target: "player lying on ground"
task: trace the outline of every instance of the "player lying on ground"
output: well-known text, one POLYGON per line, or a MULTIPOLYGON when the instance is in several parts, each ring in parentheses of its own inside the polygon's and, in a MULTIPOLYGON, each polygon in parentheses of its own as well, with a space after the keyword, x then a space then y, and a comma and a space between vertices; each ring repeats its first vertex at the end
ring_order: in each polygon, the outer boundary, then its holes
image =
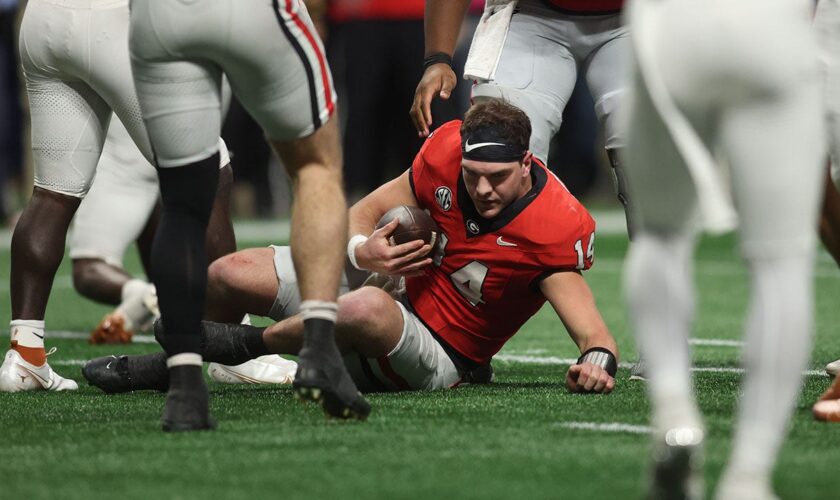
MULTIPOLYGON (((405 292, 396 299, 380 288, 367 285, 340 296, 336 339, 356 384, 363 390, 412 390, 448 388, 469 380, 474 371, 486 365, 512 335, 548 300, 582 353, 579 363, 570 368, 565 382, 572 391, 608 393, 613 389, 618 349, 600 315, 581 271, 590 267, 594 257, 594 220, 558 179, 533 157, 527 148, 531 125, 524 113, 509 104, 493 100, 474 105, 463 122, 446 123, 426 142, 409 170, 362 199, 351 209, 349 254, 355 266, 382 275, 405 276, 405 292), (436 251, 419 240, 391 247, 388 240, 396 221, 374 232, 374 225, 387 210, 398 205, 418 206, 428 210, 442 232, 436 251)), ((212 266, 210 292, 224 298, 232 321, 245 310, 279 317, 293 313, 298 299, 287 250, 252 249, 228 256, 212 266), (268 278, 272 260, 278 279, 268 278)), ((203 358, 231 365, 267 353, 295 353, 301 348, 302 320, 295 314, 268 328, 204 322, 203 358)), ((83 368, 86 379, 107 392, 166 387, 165 353, 148 355, 98 358, 83 368)), ((164 346, 167 337, 158 323, 156 333, 164 346)))

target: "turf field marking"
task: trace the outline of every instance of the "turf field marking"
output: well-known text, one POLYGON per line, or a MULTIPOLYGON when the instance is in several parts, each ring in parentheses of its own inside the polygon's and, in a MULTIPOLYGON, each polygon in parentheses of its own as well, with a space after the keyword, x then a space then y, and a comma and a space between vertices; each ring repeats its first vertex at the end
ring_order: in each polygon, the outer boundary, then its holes
POLYGON ((648 426, 631 424, 616 422, 603 423, 593 422, 559 422, 551 425, 558 427, 579 430, 586 430, 602 432, 641 434, 648 434, 652 433, 652 428, 648 426))
POLYGON ((50 361, 50 365, 63 366, 82 366, 90 360, 74 359, 70 359, 68 360, 62 360, 50 361))
MULTIPOLYGON (((47 338, 61 339, 82 340, 86 340, 90 337, 90 333, 85 332, 65 331, 53 331, 47 330, 47 338)), ((153 335, 134 334, 132 338, 133 342, 144 344, 153 344, 157 343, 153 335)))
POLYGON ((722 339, 711 339, 693 338, 689 340, 689 344, 694 345, 700 346, 723 347, 743 347, 743 341, 722 339))
MULTIPOLYGON (((543 365, 556 365, 569 366, 577 363, 577 358, 542 357, 504 354, 500 354, 493 357, 494 361, 517 363, 543 365)), ((691 372, 708 373, 721 373, 742 374, 746 370, 736 367, 692 367, 691 372)), ((802 375, 809 376, 827 376, 824 370, 805 370, 802 375)), ((634 364, 623 362, 619 364, 619 368, 631 368, 634 364)))
MULTIPOLYGON (((577 363, 577 358, 563 358, 552 356, 542 356, 507 354, 499 354, 493 357, 494 361, 540 365, 555 365, 570 366, 577 363)), ((49 331, 47 337, 57 339, 84 340, 89 339, 89 333, 68 331, 49 331)), ((745 369, 736 367, 692 367, 691 372, 708 373, 721 373, 742 374, 745 369)), ((720 339, 691 339, 699 345, 728 346, 742 345, 737 341, 731 341, 720 339)), ((156 344, 155 336, 138 334, 133 336, 133 342, 147 344, 156 344)), ((61 365, 83 365, 87 360, 74 360, 55 360, 50 364, 61 365)), ((807 370, 802 373, 806 376, 826 376, 825 370, 807 370)), ((621 362, 618 368, 632 369, 633 363, 621 362)), ((525 352, 544 351, 541 349, 533 349, 525 352)))

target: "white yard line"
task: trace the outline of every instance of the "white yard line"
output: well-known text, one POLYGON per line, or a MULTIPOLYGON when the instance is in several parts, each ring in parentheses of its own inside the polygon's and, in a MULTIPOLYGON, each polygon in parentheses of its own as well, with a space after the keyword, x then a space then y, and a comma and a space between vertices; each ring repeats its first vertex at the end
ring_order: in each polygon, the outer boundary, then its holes
MULTIPOLYGON (((504 354, 495 355, 493 360, 504 362, 543 365, 550 365, 569 366, 577 362, 577 358, 562 358, 550 356, 544 357, 504 354)), ((708 373, 723 373, 740 374, 744 372, 744 368, 732 367, 692 367, 691 372, 708 373)), ((824 370, 805 370, 802 375, 809 376, 827 376, 824 370)), ((619 368, 631 368, 634 364, 624 362, 619 364, 619 368)))
POLYGON ((648 426, 615 422, 602 423, 594 422, 558 422, 551 425, 555 427, 578 430, 586 430, 602 432, 641 434, 648 434, 652 433, 652 428, 648 426))
MULTIPOLYGON (((87 340, 90 336, 90 332, 60 331, 47 330, 47 338, 58 339, 87 340)), ((156 342, 153 335, 137 334, 133 336, 133 342, 144 344, 155 344, 156 342)))
POLYGON ((711 339, 693 338, 689 340, 689 344, 698 346, 721 347, 743 347, 743 341, 723 339, 711 339))

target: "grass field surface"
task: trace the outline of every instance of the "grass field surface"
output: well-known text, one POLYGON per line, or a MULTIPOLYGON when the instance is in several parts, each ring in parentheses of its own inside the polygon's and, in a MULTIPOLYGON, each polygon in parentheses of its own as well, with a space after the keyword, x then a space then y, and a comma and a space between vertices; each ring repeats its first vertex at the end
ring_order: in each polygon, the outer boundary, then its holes
MULTIPOLYGON (((83 340, 49 339, 49 332, 88 332, 109 309, 81 298, 72 290, 68 261, 60 269, 47 313, 48 345, 59 349, 49 360, 57 372, 80 381, 79 392, 0 394, 0 428, 3 428, 1 499, 70 498, 580 498, 602 499, 639 498, 644 494, 649 453, 648 408, 642 383, 628 381, 628 364, 636 358, 621 292, 621 269, 627 243, 622 235, 599 236, 595 266, 585 274, 603 314, 621 349, 622 363, 615 392, 607 396, 569 394, 562 384, 568 360, 579 354, 548 305, 529 322, 495 359, 496 384, 425 393, 370 394, 373 412, 367 422, 329 422, 317 407, 294 402, 289 387, 228 386, 211 382, 211 410, 220 424, 215 432, 168 435, 161 432, 159 422, 164 396, 153 391, 108 396, 84 383, 79 369, 83 360, 111 353, 143 353, 155 350, 155 344, 137 343, 123 347, 89 345, 83 340)), ((709 432, 707 444, 707 487, 715 485, 728 451, 738 389, 739 343, 747 297, 746 275, 740 263, 734 237, 702 239, 696 266, 699 305, 694 344, 695 379, 709 432)), ((830 382, 819 370, 840 355, 840 271, 823 255, 816 270, 816 340, 808 376, 774 480, 781 497, 796 499, 839 498, 840 426, 812 421, 809 406, 830 382)), ((9 250, 0 248, 1 299, 0 325, 9 322, 9 250)), ((138 270, 137 257, 131 257, 128 268, 138 270)))

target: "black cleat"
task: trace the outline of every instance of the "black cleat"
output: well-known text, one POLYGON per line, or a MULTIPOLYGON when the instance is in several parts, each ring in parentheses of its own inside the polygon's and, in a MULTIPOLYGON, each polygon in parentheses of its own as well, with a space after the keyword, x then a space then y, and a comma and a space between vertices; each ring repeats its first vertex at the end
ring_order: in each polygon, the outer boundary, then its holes
POLYGON ((329 417, 344 419, 354 418, 360 420, 366 419, 370 413, 371 409, 370 405, 361 394, 356 387, 336 349, 332 356, 320 350, 305 348, 300 351, 298 362, 298 367, 293 386, 296 398, 302 401, 312 401, 320 403, 325 413, 329 417))
POLYGON ((176 366, 170 369, 170 386, 166 399, 161 423, 163 432, 183 432, 205 430, 213 430, 216 426, 215 420, 209 415, 209 392, 203 378, 201 366, 176 366))
POLYGON ((166 365, 166 354, 161 352, 152 354, 129 356, 124 355, 116 356, 112 355, 98 358, 88 361, 82 368, 82 373, 89 384, 97 387, 109 394, 141 390, 150 390, 167 391, 169 380, 166 365))
POLYGON ((481 365, 470 371, 465 373, 462 379, 462 383, 483 385, 492 383, 495 379, 494 370, 491 364, 488 361, 488 363, 481 365))
POLYGON ((676 428, 668 431, 663 441, 655 444, 653 467, 651 477, 651 485, 648 499, 653 500, 701 500, 703 496, 703 433, 700 429, 692 428, 676 428))
POLYGON ((94 359, 87 362, 82 368, 82 374, 89 384, 94 386, 109 394, 129 392, 134 390, 128 368, 127 363, 127 356, 117 356, 111 355, 94 359))

